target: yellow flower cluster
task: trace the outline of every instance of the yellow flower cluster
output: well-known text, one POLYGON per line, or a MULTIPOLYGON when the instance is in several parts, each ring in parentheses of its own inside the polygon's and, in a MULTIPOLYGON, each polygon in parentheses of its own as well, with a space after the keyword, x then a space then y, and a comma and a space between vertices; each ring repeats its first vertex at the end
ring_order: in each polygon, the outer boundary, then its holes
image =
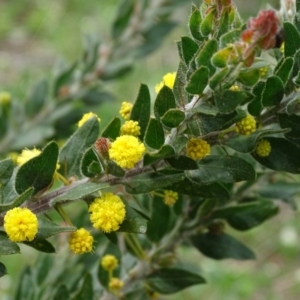
POLYGON ((199 160, 210 154, 211 151, 210 146, 205 140, 198 138, 191 138, 188 143, 187 148, 187 156, 195 160, 199 160))
POLYGON ((171 89, 173 89, 174 84, 175 82, 176 76, 176 72, 172 72, 174 73, 167 73, 167 74, 163 76, 163 80, 158 84, 156 84, 155 89, 157 95, 162 88, 165 85, 171 89))
POLYGON ((124 286, 124 282, 118 278, 116 277, 112 277, 109 282, 109 289, 114 291, 118 291, 120 289, 124 286))
POLYGON ((111 193, 104 193, 100 198, 96 198, 92 203, 89 208, 90 215, 90 219, 94 227, 108 233, 113 231, 117 231, 124 220, 126 213, 125 206, 120 197, 111 193))
POLYGON ((82 254, 91 252, 93 248, 93 245, 94 239, 90 232, 83 228, 81 228, 72 233, 69 239, 69 245, 70 249, 75 253, 73 254, 82 254))
POLYGON ((17 165, 21 166, 22 165, 31 159, 41 154, 41 150, 35 148, 31 150, 27 149, 22 150, 21 154, 16 158, 17 165))
POLYGON ((229 89, 229 90, 234 91, 239 91, 242 89, 237 85, 232 85, 229 89))
POLYGON ((235 130, 236 132, 246 136, 256 131, 256 121, 253 116, 249 115, 247 115, 247 116, 236 123, 235 130))
POLYGON ((101 262, 101 266, 107 271, 112 271, 117 268, 118 264, 118 260, 115 256, 110 254, 106 254, 106 255, 102 257, 101 262))
POLYGON ((128 135, 122 135, 115 140, 111 145, 109 151, 109 155, 110 159, 114 160, 119 166, 130 169, 134 167, 134 166, 142 157, 146 149, 145 148, 144 144, 139 141, 136 137, 128 135))
POLYGON ((258 142, 258 143, 255 150, 256 154, 261 157, 265 157, 269 156, 269 155, 271 151, 271 145, 269 141, 264 139, 263 139, 258 142))
POLYGON ((178 199, 178 193, 171 190, 165 190, 164 193, 164 198, 163 200, 166 205, 171 206, 175 204, 178 199))
POLYGON ((85 122, 93 117, 97 117, 99 123, 101 120, 97 115, 97 114, 90 112, 85 114, 84 114, 80 121, 77 123, 78 127, 84 126, 83 125, 85 122))
POLYGON ((133 105, 132 103, 126 102, 122 102, 122 104, 119 112, 122 117, 126 120, 128 120, 130 117, 131 112, 133 105))
POLYGON ((11 241, 16 242, 32 241, 35 237, 38 231, 38 220, 35 214, 27 208, 23 208, 17 207, 12 209, 7 212, 4 218, 4 228, 8 236, 11 241))
POLYGON ((0 104, 2 105, 6 105, 10 103, 11 101, 11 94, 7 92, 1 92, 0 95, 0 104))
POLYGON ((136 137, 140 135, 140 127, 138 122, 136 121, 128 120, 130 121, 126 121, 121 128, 121 135, 129 135, 136 136, 136 137))
POLYGON ((259 69, 259 74, 261 78, 266 77, 266 76, 268 73, 268 68, 269 70, 268 66, 264 66, 266 67, 263 67, 259 69))
POLYGON ((285 49, 285 43, 283 42, 280 47, 280 52, 283 53, 284 53, 285 49))

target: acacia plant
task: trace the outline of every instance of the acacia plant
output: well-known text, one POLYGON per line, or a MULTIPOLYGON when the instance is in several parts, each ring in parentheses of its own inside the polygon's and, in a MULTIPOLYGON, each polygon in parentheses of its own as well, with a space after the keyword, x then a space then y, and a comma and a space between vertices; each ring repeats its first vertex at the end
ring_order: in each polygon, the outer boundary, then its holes
MULTIPOLYGON (((146 84, 141 84, 134 103, 123 102, 120 112, 105 128, 101 127, 101 117, 92 112, 85 114, 78 124, 78 129, 60 146, 53 139, 41 149, 24 149, 15 162, 10 158, 0 161, 1 209, 0 255, 19 254, 19 242, 49 254, 38 259, 38 264, 24 269, 15 299, 147 299, 160 294, 172 294, 192 285, 205 283, 205 276, 177 263, 176 250, 183 244, 195 248, 204 255, 217 260, 231 258, 238 260, 255 259, 255 253, 227 232, 228 227, 243 232, 261 224, 279 211, 275 200, 281 199, 294 206, 293 197, 299 190, 298 177, 293 174, 300 174, 300 119, 299 115, 300 57, 300 22, 297 17, 300 13, 300 1, 282 1, 279 12, 272 9, 259 12, 257 16, 243 23, 232 0, 205 0, 200 7, 193 5, 188 23, 189 32, 177 42, 179 66, 176 73, 168 73, 156 87, 157 97, 151 102, 149 90, 146 84), (50 210, 57 210, 61 219, 54 220, 50 210), (58 234, 59 240, 47 239, 58 234), (67 209, 73 203, 72 210, 67 209)), ((131 1, 124 1, 118 34, 133 15, 133 9, 124 10, 131 1)), ((1 93, 1 115, 10 116, 11 102, 8 94, 1 93)), ((64 80, 64 85, 54 85, 55 92, 65 96, 73 90, 64 80)), ((7 273, 3 257, 0 270, 2 276, 7 273)))

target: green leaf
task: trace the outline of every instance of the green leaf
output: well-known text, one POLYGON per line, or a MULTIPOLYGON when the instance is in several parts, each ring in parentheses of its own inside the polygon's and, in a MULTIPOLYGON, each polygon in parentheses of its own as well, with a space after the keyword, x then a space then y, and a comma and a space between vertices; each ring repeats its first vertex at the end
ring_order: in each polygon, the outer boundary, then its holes
POLYGON ((170 294, 175 293, 193 285, 206 283, 205 279, 197 274, 192 273, 183 269, 175 268, 162 268, 153 272, 146 277, 146 283, 155 291, 161 294, 170 294))
POLYGON ((152 200, 152 210, 151 219, 148 223, 147 233, 147 237, 153 242, 159 242, 162 238, 169 230, 170 229, 168 225, 169 225, 171 215, 171 211, 169 206, 168 206, 164 203, 162 198, 158 196, 154 196, 152 200))
POLYGON ((170 165, 172 167, 179 170, 193 170, 198 169, 198 166, 196 162, 192 159, 186 156, 180 155, 181 156, 168 158, 166 160, 170 165))
POLYGON ((229 183, 242 181, 247 180, 254 180, 256 177, 256 173, 252 165, 246 161, 238 157, 229 155, 225 156, 210 155, 197 162, 199 169, 195 170, 186 171, 185 173, 190 180, 196 182, 203 184, 211 183, 216 182, 220 182, 229 183))
POLYGON ((265 139, 270 142, 271 146, 271 152, 268 157, 258 157, 255 153, 253 156, 259 163, 268 168, 279 171, 283 171, 295 174, 300 174, 300 164, 299 149, 296 145, 289 141, 283 138, 269 137, 265 139))
POLYGON ((185 91, 184 87, 186 86, 187 82, 187 68, 183 62, 181 61, 180 60, 176 75, 175 82, 173 87, 173 91, 177 105, 180 106, 182 106, 188 103, 189 103, 189 96, 187 92, 185 91))
POLYGON ((68 86, 72 78, 74 71, 77 66, 77 62, 76 62, 71 65, 62 69, 56 77, 54 83, 54 97, 56 97, 59 95, 60 89, 64 86, 68 86))
POLYGON ((107 173, 117 177, 123 177, 125 176, 125 172, 118 164, 111 160, 108 160, 107 162, 106 171, 107 173))
POLYGON ((134 121, 138 121, 139 125, 141 128, 141 133, 140 137, 142 141, 143 140, 150 116, 150 106, 151 102, 149 90, 147 86, 143 84, 141 84, 137 98, 132 108, 130 119, 134 121))
POLYGON ((80 127, 77 130, 68 140, 62 148, 60 152, 59 159, 61 165, 62 173, 63 174, 68 177, 75 176, 82 179, 81 167, 80 162, 86 150, 92 146, 95 142, 98 137, 99 133, 99 123, 97 117, 93 117, 89 119, 80 127))
POLYGON ((260 81, 253 87, 252 92, 253 96, 254 94, 254 98, 248 105, 248 111, 251 115, 256 116, 260 116, 260 114, 263 108, 262 103, 262 96, 263 92, 265 89, 266 84, 264 81, 260 81))
POLYGON ((49 142, 43 149, 41 154, 31 159, 22 165, 18 171, 16 175, 16 179, 15 186, 17 193, 21 194, 27 190, 31 187, 33 187, 35 193, 40 191, 46 188, 51 184, 53 180, 53 176, 56 169, 57 162, 59 149, 57 143, 53 142, 49 142))
POLYGON ((238 230, 243 230, 241 231, 247 230, 259 225, 269 218, 273 216, 278 213, 278 208, 272 201, 262 200, 256 200, 258 201, 222 208, 214 211, 210 217, 212 219, 224 219, 234 228, 238 230))
POLYGON ((206 67, 202 66, 196 71, 192 74, 190 79, 185 89, 188 93, 195 95, 201 95, 208 83, 209 79, 209 69, 206 67))
POLYGON ((103 170, 102 166, 99 161, 97 156, 94 151, 92 147, 85 152, 85 153, 82 159, 81 166, 81 171, 84 176, 89 177, 94 177, 97 175, 98 175, 103 172, 103 170))
POLYGON ((243 118, 247 115, 245 111, 243 110, 238 109, 228 114, 221 114, 219 113, 215 115, 210 115, 199 113, 199 119, 201 120, 200 125, 201 134, 205 135, 206 134, 216 131, 224 130, 224 129, 228 128, 238 121, 243 118))
POLYGON ((70 299, 70 294, 67 288, 64 284, 63 284, 59 286, 54 296, 53 300, 70 299))
POLYGON ((204 185, 198 184, 200 183, 193 182, 185 178, 182 182, 177 182, 166 187, 164 188, 166 189, 175 191, 181 194, 206 198, 216 198, 223 202, 227 201, 230 197, 230 195, 228 191, 222 184, 215 182, 211 184, 204 185))
POLYGON ((288 128, 291 130, 287 132, 286 131, 285 136, 286 138, 297 145, 300 146, 300 116, 295 114, 287 115, 289 114, 285 114, 281 113, 283 114, 278 114, 279 123, 281 128, 288 128))
POLYGON ((182 38, 181 36, 181 44, 183 56, 185 63, 188 67, 194 57, 199 48, 197 43, 191 38, 187 36, 183 36, 182 38))
POLYGON ((8 158, 7 159, 1 160, 0 163, 0 187, 7 184, 11 177, 13 173, 14 167, 14 165, 12 159, 8 158))
POLYGON ((125 219, 118 230, 120 232, 125 232, 134 233, 145 234, 147 230, 147 220, 140 214, 135 210, 130 207, 126 201, 124 201, 124 203, 126 207, 126 215, 125 219))
POLYGON ((150 153, 147 153, 144 155, 143 164, 145 166, 156 163, 157 162, 165 158, 171 157, 176 154, 175 153, 174 149, 169 145, 163 145, 158 151, 150 153))
POLYGON ((294 62, 293 58, 289 57, 286 57, 288 58, 284 58, 281 62, 279 62, 274 71, 274 74, 281 79, 282 82, 284 86, 285 86, 292 74, 292 73, 294 62))
POLYGON ((102 137, 109 138, 113 140, 115 140, 120 135, 121 121, 119 117, 114 117, 110 123, 104 128, 101 134, 102 137))
POLYGON ((226 233, 216 234, 211 233, 207 233, 198 235, 191 238, 191 240, 194 245, 200 252, 209 257, 217 260, 221 259, 234 258, 232 259, 242 260, 255 259, 255 254, 251 250, 241 243, 229 235, 225 234, 226 233))
POLYGON ((200 31, 203 36, 207 36, 212 32, 214 19, 215 17, 216 11, 215 9, 211 9, 211 10, 205 17, 201 23, 200 27, 200 31))
POLYGON ((41 79, 35 84, 31 90, 25 106, 26 112, 28 116, 32 117, 40 111, 44 105, 47 99, 48 92, 49 88, 48 82, 44 79, 41 79))
POLYGON ((35 298, 35 292, 33 280, 33 275, 31 270, 29 266, 28 265, 23 268, 19 281, 19 285, 16 293, 15 300, 22 300, 27 299, 25 300, 30 300, 35 298))
POLYGON ((164 174, 156 172, 152 172, 148 173, 142 174, 129 179, 129 177, 126 182, 127 184, 125 188, 126 188, 126 192, 130 193, 131 194, 136 194, 147 193, 155 190, 164 188, 166 186, 184 179, 184 174, 180 172, 180 173, 176 172, 168 174, 164 174))
POLYGON ((193 4, 193 11, 189 19, 189 29, 191 34, 193 38, 197 40, 202 41, 204 37, 201 35, 200 30, 200 26, 202 19, 201 14, 198 8, 193 4))
POLYGON ((84 182, 82 183, 70 185, 66 187, 66 191, 61 195, 59 195, 51 201, 50 205, 53 206, 56 204, 65 202, 69 201, 73 201, 81 199, 88 195, 96 192, 99 190, 104 189, 110 187, 110 183, 100 183, 88 182, 84 182))
POLYGON ((300 107, 300 99, 296 93, 295 97, 294 97, 287 103, 286 110, 287 114, 293 114, 296 112, 294 111, 299 111, 300 107))
POLYGON ((259 73, 259 69, 247 69, 245 70, 240 72, 238 77, 237 80, 243 84, 247 86, 252 86, 256 84, 259 79, 260 75, 259 73))
POLYGON ((132 1, 123 0, 119 5, 117 11, 116 16, 112 25, 112 37, 115 39, 119 37, 126 29, 129 24, 133 11, 134 7, 134 2, 132 1))
POLYGON ((73 226, 61 226, 56 224, 45 217, 40 215, 39 217, 38 215, 38 232, 34 240, 36 242, 41 241, 39 240, 44 240, 54 235, 64 232, 72 232, 76 231, 77 228, 73 226))
POLYGON ((5 232, 1 231, 0 232, 0 255, 8 255, 20 253, 20 249, 18 245, 15 243, 9 240, 5 232))
POLYGON ((294 25, 292 23, 288 22, 284 22, 284 30, 285 42, 284 53, 286 57, 294 55, 300 47, 300 35, 298 31, 294 25))
POLYGON ((176 154, 179 154, 182 150, 186 148, 186 145, 188 141, 188 139, 187 137, 182 135, 183 136, 180 136, 176 137, 172 142, 171 140, 170 144, 175 151, 176 154))
POLYGON ((86 273, 85 278, 84 276, 83 282, 79 291, 72 299, 73 300, 82 300, 93 299, 94 295, 94 291, 93 286, 92 277, 90 273, 86 273))
POLYGON ((207 66, 210 71, 211 75, 212 74, 215 72, 215 68, 212 64, 211 61, 212 55, 216 52, 218 48, 218 44, 216 40, 215 39, 211 39, 207 41, 206 41, 196 58, 196 63, 198 68, 202 66, 207 66))
POLYGON ((279 77, 275 76, 270 76, 266 81, 262 96, 262 106, 267 107, 279 104, 283 98, 284 94, 284 86, 282 81, 279 77))
POLYGON ((161 119, 161 122, 167 127, 173 128, 177 127, 183 122, 185 118, 185 114, 182 110, 178 109, 169 109, 163 116, 161 119))
POLYGON ((225 90, 222 94, 216 93, 215 94, 215 101, 218 108, 221 113, 229 113, 235 110, 237 106, 238 106, 245 103, 250 101, 253 97, 254 96, 250 93, 246 91, 237 91, 225 90))
POLYGON ((258 141, 262 138, 266 136, 277 134, 285 132, 285 130, 283 130, 277 129, 279 130, 272 129, 268 129, 266 130, 256 131, 250 135, 246 136, 238 134, 230 138, 223 143, 223 145, 227 146, 239 152, 244 153, 248 153, 254 151, 255 148, 258 141))
POLYGON ((1 261, 0 263, 0 278, 8 274, 7 271, 6 267, 1 261))
POLYGON ((169 109, 176 108, 176 104, 174 95, 172 89, 171 89, 165 85, 164 85, 159 92, 156 98, 154 105, 154 114, 156 119, 159 120, 169 109))
POLYGON ((154 149, 158 149, 162 147, 164 143, 165 139, 164 136, 164 132, 163 128, 161 124, 157 119, 151 118, 148 125, 144 139, 146 144, 150 147, 154 149))
POLYGON ((38 251, 46 253, 55 253, 55 249, 53 245, 49 242, 46 240, 35 240, 31 242, 24 242, 22 243, 33 248, 37 250, 38 251))
POLYGON ((0 213, 7 211, 15 207, 20 206, 28 199, 32 196, 34 189, 32 188, 30 188, 24 192, 12 202, 8 203, 7 203, 4 205, 0 205, 0 213))
POLYGON ((117 236, 115 232, 110 232, 112 233, 103 233, 110 242, 116 245, 118 244, 118 240, 117 236))

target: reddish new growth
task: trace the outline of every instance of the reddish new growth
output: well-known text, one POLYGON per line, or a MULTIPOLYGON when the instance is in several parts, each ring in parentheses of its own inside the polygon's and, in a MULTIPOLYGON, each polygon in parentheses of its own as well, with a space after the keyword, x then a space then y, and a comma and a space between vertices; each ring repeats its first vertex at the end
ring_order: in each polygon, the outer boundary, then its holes
POLYGON ((109 156, 108 152, 111 144, 109 140, 109 139, 102 137, 95 142, 95 147, 97 151, 103 158, 108 159, 109 157, 109 156))
POLYGON ((254 52, 256 47, 265 50, 270 49, 275 47, 276 43, 276 34, 280 31, 279 21, 274 11, 272 10, 265 10, 260 12, 256 18, 252 18, 248 21, 247 28, 241 35, 241 39, 245 42, 249 44, 249 46, 244 54, 245 59, 245 63, 248 67, 252 64, 254 57, 254 52))

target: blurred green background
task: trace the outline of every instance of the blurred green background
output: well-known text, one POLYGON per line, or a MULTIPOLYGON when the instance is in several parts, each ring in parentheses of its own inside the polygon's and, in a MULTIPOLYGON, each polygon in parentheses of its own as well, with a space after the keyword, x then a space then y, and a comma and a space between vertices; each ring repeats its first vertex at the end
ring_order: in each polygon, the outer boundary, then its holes
MULTIPOLYGON (((6 90, 21 101, 25 98, 31 85, 42 76, 51 77, 51 70, 60 56, 72 62, 82 54, 83 34, 88 33, 98 34, 104 40, 109 40, 109 30, 119 0, 106 1, 58 0, 49 1, 41 0, 8 1, 0 0, 0 91, 6 90)), ((195 286, 175 295, 164 297, 164 299, 176 299, 195 300, 204 298, 215 300, 223 299, 228 300, 252 299, 257 300, 295 300, 300 298, 300 224, 299 213, 291 210, 288 206, 281 204, 282 208, 280 214, 260 227, 243 233, 232 232, 257 253, 257 261, 239 262, 230 260, 216 261, 204 257, 195 251, 182 247, 178 253, 178 259, 182 262, 187 261, 192 265, 198 265, 203 275, 209 281, 207 285, 195 286)), ((121 101, 134 101, 141 81, 148 85, 153 96, 155 84, 161 80, 163 74, 177 70, 178 59, 175 41, 187 32, 187 20, 190 10, 189 5, 181 5, 173 14, 174 19, 180 21, 180 25, 166 39, 161 48, 141 61, 136 61, 133 72, 118 81, 106 83, 108 90, 112 91, 116 98, 115 102, 105 104, 99 107, 98 112, 104 124, 113 116, 117 115, 121 101)), ((22 247, 23 254, 1 258, 11 274, 0 279, 0 299, 12 299, 21 268, 27 261, 34 261, 36 253, 28 248, 22 247)), ((265 1, 253 1, 238 0, 236 3, 243 17, 255 16, 259 9, 266 7, 265 1)), ((272 1, 273 7, 278 8, 278 1, 272 1)), ((193 3, 199 4, 200 0, 193 3)))

